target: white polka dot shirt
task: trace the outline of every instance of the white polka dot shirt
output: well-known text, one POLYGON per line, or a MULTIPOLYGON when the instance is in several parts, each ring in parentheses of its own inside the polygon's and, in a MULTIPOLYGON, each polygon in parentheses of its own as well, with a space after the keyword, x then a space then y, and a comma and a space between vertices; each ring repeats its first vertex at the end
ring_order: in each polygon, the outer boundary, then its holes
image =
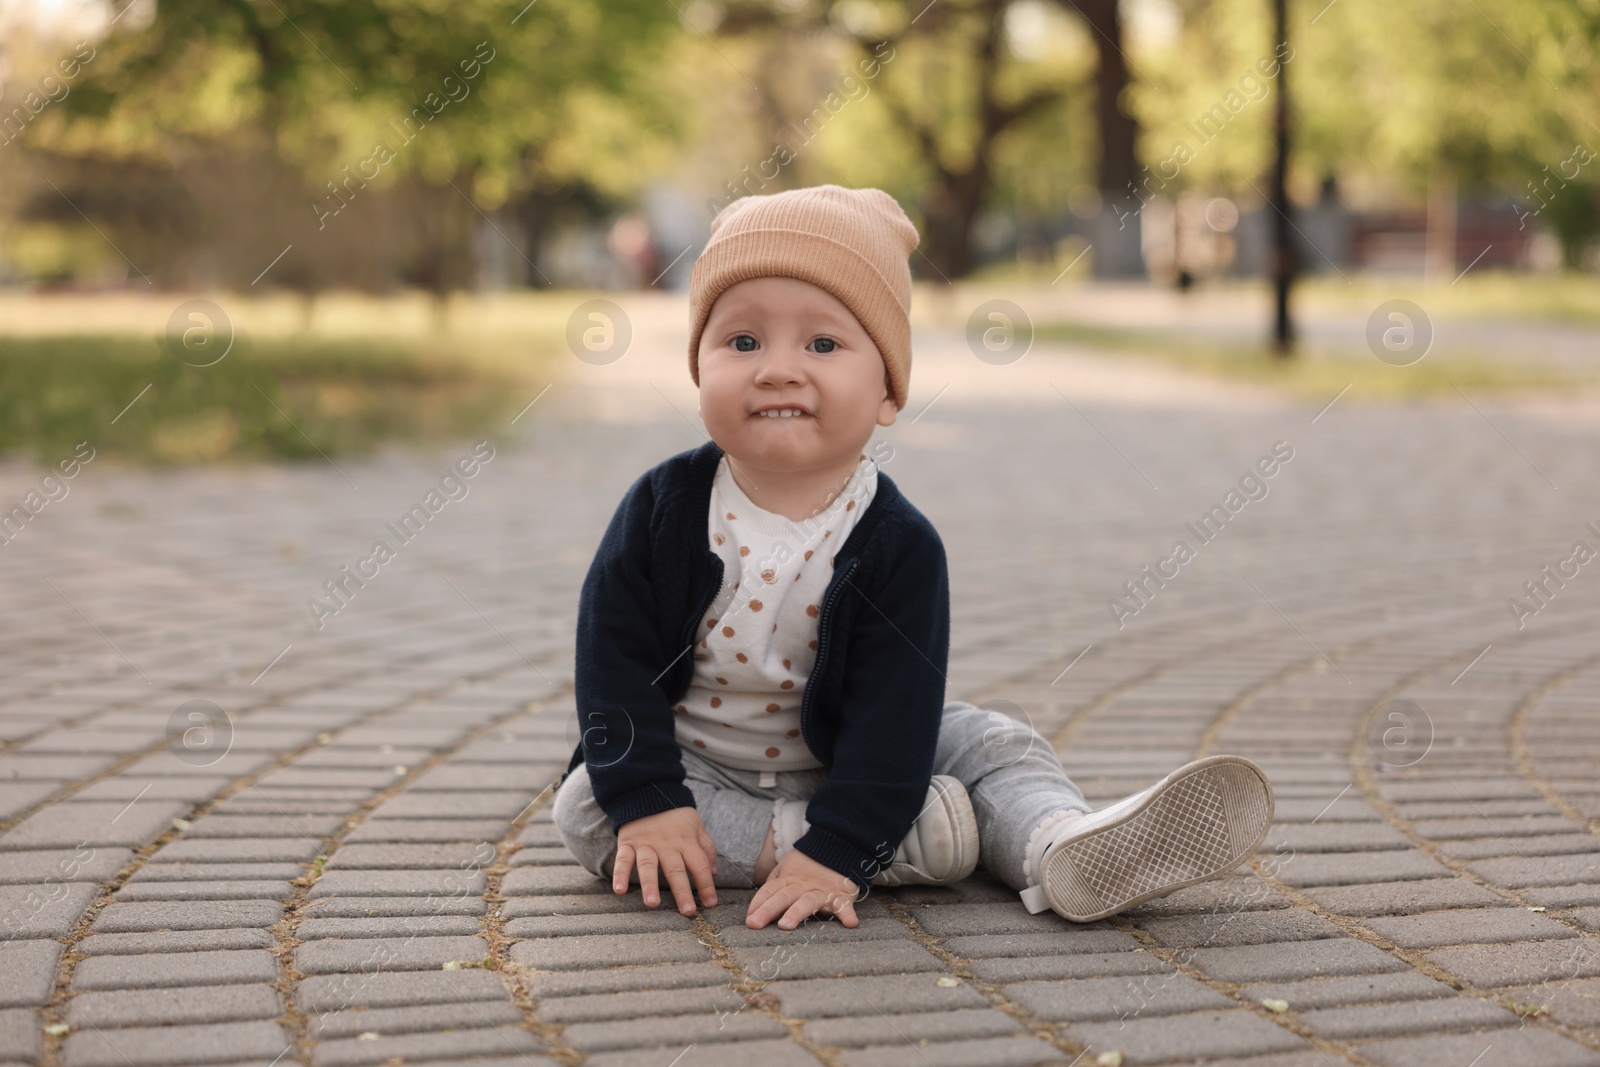
POLYGON ((756 507, 734 481, 724 454, 715 473, 708 517, 709 546, 724 561, 723 585, 701 624, 693 680, 675 709, 675 735, 679 744, 720 765, 768 772, 822 767, 801 736, 801 699, 816 658, 820 606, 833 573, 833 551, 842 544, 872 499, 877 487, 877 464, 863 455, 840 493, 820 512, 799 522, 756 507))

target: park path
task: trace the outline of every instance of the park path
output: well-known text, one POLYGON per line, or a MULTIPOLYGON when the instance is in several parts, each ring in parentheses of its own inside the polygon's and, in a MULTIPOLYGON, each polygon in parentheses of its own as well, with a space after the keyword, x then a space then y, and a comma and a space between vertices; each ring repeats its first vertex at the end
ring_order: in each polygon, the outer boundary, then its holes
MULTIPOLYGON (((1241 752, 1264 765, 1276 786, 1276 824, 1255 860, 1234 874, 1085 927, 1027 911, 983 871, 958 887, 874 891, 855 930, 817 921, 789 933, 743 927, 744 890, 692 919, 618 900, 568 858, 550 823, 549 791, 574 743, 571 667, 576 593, 600 533, 627 484, 655 461, 702 442, 678 324, 646 299, 629 355, 605 367, 576 363, 523 413, 455 499, 341 603, 324 593, 473 446, 290 466, 157 473, 92 462, 0 552, 0 915, 0 1062, 91 1067, 226 1064, 812 1065, 835 1067, 1124 1063, 1536 1067, 1600 1063, 1600 563, 1567 563, 1578 540, 1600 549, 1596 423, 1558 405, 1310 403, 1041 348, 1006 368, 975 362, 957 334, 919 333, 911 405, 893 428, 885 469, 941 531, 951 565, 953 624, 948 693, 1031 721, 1094 801, 1115 799, 1202 753, 1241 752), (1185 532, 1276 447, 1290 457, 1209 543, 1185 532), (1196 552, 1163 587, 1108 607, 1183 537, 1196 552)), ((21 500, 40 472, 13 462, 0 469, 0 501, 21 500)))

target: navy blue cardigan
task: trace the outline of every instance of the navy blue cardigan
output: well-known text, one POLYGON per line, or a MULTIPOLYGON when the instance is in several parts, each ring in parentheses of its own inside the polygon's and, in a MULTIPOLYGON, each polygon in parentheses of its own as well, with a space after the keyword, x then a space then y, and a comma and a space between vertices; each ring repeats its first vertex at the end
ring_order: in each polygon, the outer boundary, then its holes
MULTIPOLYGON (((873 498, 838 551, 819 617, 817 657, 802 694, 802 738, 829 774, 807 804, 809 828, 794 847, 853 880, 864 893, 875 873, 889 863, 926 802, 944 700, 949 642, 949 592, 945 551, 935 528, 880 469, 873 498)), ((626 822, 695 802, 686 780, 672 710, 692 682, 698 625, 723 584, 723 563, 707 542, 711 486, 723 450, 710 440, 663 461, 634 480, 611 519, 581 589, 576 632, 575 693, 581 735, 562 780, 580 763, 586 763, 594 794, 615 831, 626 822)))

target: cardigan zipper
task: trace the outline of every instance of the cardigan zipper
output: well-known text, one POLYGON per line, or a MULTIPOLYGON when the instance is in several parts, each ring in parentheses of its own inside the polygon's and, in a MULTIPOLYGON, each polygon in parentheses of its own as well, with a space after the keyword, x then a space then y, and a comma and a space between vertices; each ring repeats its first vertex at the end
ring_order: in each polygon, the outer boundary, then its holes
MULTIPOLYGON (((819 620, 818 635, 818 656, 813 665, 811 680, 821 678, 829 645, 826 637, 828 625, 832 617, 834 605, 851 575, 856 569, 860 561, 858 557, 851 560, 835 585, 833 590, 825 599, 819 620)), ((809 712, 814 685, 809 681, 802 698, 802 735, 810 749, 811 745, 808 734, 809 712)))

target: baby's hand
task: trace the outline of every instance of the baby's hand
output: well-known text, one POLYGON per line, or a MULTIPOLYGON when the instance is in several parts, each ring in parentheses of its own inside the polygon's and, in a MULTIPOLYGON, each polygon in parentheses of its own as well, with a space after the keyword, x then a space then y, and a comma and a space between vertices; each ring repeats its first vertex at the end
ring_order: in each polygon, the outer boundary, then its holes
POLYGON ((664 874, 683 915, 693 915, 695 907, 688 874, 692 874, 704 905, 710 907, 717 903, 713 881, 717 851, 694 807, 680 807, 624 823, 618 831, 618 846, 613 875, 613 889, 618 895, 626 894, 632 869, 636 864, 643 898, 649 907, 658 907, 657 870, 664 874))
POLYGON ((782 929, 792 929, 818 911, 832 913, 848 928, 859 925, 853 907, 857 892, 856 884, 848 877, 816 861, 795 848, 791 848, 771 871, 766 882, 753 897, 747 913, 747 927, 759 929, 781 914, 778 924, 782 929))

